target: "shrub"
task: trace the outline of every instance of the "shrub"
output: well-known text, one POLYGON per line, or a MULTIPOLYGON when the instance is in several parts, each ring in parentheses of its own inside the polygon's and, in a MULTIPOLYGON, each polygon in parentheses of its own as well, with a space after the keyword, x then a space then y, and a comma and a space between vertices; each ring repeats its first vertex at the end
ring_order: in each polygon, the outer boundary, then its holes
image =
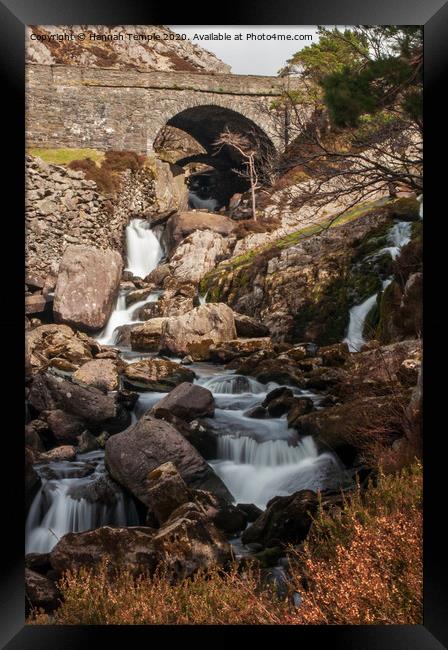
POLYGON ((71 161, 68 166, 72 169, 84 171, 87 179, 95 182, 102 193, 109 194, 113 194, 119 191, 121 184, 119 173, 129 169, 135 172, 142 168, 146 159, 144 155, 140 155, 132 151, 118 151, 112 150, 106 152, 104 158, 99 167, 92 158, 87 158, 71 161))

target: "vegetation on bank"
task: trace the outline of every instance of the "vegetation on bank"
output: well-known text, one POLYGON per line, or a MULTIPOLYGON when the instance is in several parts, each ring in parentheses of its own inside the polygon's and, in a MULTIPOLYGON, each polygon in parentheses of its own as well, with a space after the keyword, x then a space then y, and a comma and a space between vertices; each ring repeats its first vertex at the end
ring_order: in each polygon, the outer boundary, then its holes
POLYGON ((239 567, 236 563, 228 570, 215 569, 197 574, 193 578, 174 584, 162 573, 149 577, 134 577, 127 571, 121 571, 111 579, 106 565, 96 572, 85 569, 65 575, 60 582, 63 603, 53 614, 33 611, 28 623, 70 625, 141 624, 421 624, 422 618, 422 466, 417 460, 409 466, 388 476, 380 471, 376 481, 363 490, 359 487, 345 498, 342 508, 330 512, 320 509, 307 540, 300 548, 290 550, 290 573, 285 594, 279 595, 272 583, 267 583, 256 563, 239 567), (297 605, 297 592, 302 603, 297 605))
POLYGON ((99 166, 104 159, 105 153, 96 149, 86 148, 81 149, 77 148, 30 148, 27 153, 30 155, 41 158, 44 162, 60 165, 67 165, 75 160, 89 159, 99 166))

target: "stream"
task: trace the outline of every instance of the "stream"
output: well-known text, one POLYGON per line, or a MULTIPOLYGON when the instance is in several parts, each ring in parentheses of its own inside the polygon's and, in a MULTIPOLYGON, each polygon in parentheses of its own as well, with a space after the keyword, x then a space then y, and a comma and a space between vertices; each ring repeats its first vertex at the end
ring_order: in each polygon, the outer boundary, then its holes
MULTIPOLYGON (((218 437, 217 458, 208 461, 233 495, 236 503, 253 503, 263 508, 273 496, 288 495, 302 489, 338 489, 347 482, 347 472, 339 459, 330 452, 320 453, 313 439, 309 437, 299 440, 295 431, 288 428, 286 417, 257 419, 248 416, 248 411, 263 402, 267 394, 279 385, 273 382, 265 385, 250 377, 238 375, 218 364, 199 362, 188 366, 197 374, 195 382, 211 391, 215 400, 215 416, 205 421, 208 427, 218 437)), ((105 525, 126 526, 139 524, 139 519, 135 502, 108 475, 104 465, 104 450, 78 455, 75 461, 55 462, 35 465, 43 484, 31 505, 26 524, 26 552, 49 552, 64 533, 79 532, 105 525)), ((127 269, 143 278, 156 267, 165 254, 160 243, 161 233, 155 233, 143 220, 133 219, 126 230, 127 256, 127 269)), ((102 345, 114 345, 116 328, 122 325, 139 322, 134 317, 142 305, 157 300, 161 292, 154 292, 145 299, 126 308, 126 290, 120 292, 113 312, 106 327, 96 338, 102 345)), ((141 392, 131 418, 136 421, 167 393, 141 392)), ((128 362, 155 356, 153 353, 138 353, 119 345, 124 360, 128 362)), ((321 398, 318 394, 293 387, 294 394, 310 397, 318 409, 321 398)))

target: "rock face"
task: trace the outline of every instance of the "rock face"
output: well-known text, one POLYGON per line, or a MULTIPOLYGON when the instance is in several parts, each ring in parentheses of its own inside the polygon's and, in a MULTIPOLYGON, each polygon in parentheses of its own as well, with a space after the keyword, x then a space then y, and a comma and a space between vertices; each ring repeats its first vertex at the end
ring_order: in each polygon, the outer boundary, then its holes
POLYGON ((192 445, 170 424, 146 414, 136 423, 124 431, 109 438, 106 444, 106 466, 114 479, 129 490, 143 503, 149 506, 147 490, 147 479, 149 472, 155 469, 162 464, 172 461, 189 487, 209 490, 231 501, 231 496, 226 487, 192 445))
POLYGON ((305 539, 311 526, 312 518, 316 513, 318 505, 317 495, 309 490, 303 490, 286 497, 275 497, 268 502, 265 512, 248 528, 244 532, 242 536, 243 543, 259 543, 266 547, 300 543, 305 539))
POLYGON ((269 336, 269 329, 259 321, 247 315, 234 312, 235 324, 238 337, 252 338, 265 337, 269 336))
POLYGON ((189 211, 177 213, 168 220, 166 236, 169 248, 172 250, 184 239, 194 232, 197 231, 209 230, 222 236, 226 237, 236 228, 236 223, 228 217, 218 214, 213 214, 206 212, 189 211))
POLYGON ((214 414, 214 399, 212 393, 203 387, 184 382, 179 385, 175 388, 165 397, 154 405, 151 412, 156 418, 162 418, 173 415, 189 422, 198 417, 212 417, 214 414))
POLYGON ((70 324, 82 330, 91 331, 99 331, 105 326, 110 316, 117 293, 121 277, 122 267, 121 256, 115 251, 110 250, 104 251, 88 246, 71 245, 66 248, 60 264, 54 299, 54 315, 56 320, 70 324))
POLYGON ((174 354, 182 356, 189 355, 195 360, 206 360, 210 358, 210 346, 231 340, 236 338, 235 324, 232 310, 227 305, 220 303, 218 304, 206 304, 196 308, 184 315, 167 319, 162 327, 161 347, 174 354))
POLYGON ((117 390, 119 384, 118 377, 117 365, 115 361, 111 359, 96 359, 83 364, 73 375, 73 379, 83 384, 95 387, 105 392, 117 390))
POLYGON ((55 48, 51 47, 50 35, 67 33, 67 26, 61 25, 27 26, 27 42, 26 57, 28 62, 48 65, 61 64, 94 67, 104 67, 106 61, 108 67, 127 70, 134 68, 150 71, 181 71, 226 73, 230 72, 230 66, 221 61, 216 55, 200 47, 188 40, 174 40, 172 31, 168 27, 156 25, 132 26, 132 33, 145 37, 138 40, 120 41, 113 37, 131 29, 126 26, 105 26, 91 25, 82 27, 89 33, 101 34, 104 38, 94 50, 81 40, 75 52, 71 43, 59 42, 61 47, 55 48), (31 40, 31 33, 48 38, 42 40, 31 40))
POLYGON ((183 382, 193 381, 195 377, 194 372, 180 364, 166 359, 146 359, 127 365, 124 371, 123 377, 126 384, 133 388, 144 390, 160 392, 168 391, 177 386, 183 382))

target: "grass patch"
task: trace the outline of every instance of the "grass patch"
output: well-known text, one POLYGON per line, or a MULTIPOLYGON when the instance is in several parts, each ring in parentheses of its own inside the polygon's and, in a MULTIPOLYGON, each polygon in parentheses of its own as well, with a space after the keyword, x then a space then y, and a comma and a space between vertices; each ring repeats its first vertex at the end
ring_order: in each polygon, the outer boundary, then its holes
POLYGON ((32 148, 27 151, 29 155, 41 158, 44 162, 60 165, 66 165, 75 160, 79 160, 88 158, 93 161, 99 166, 105 158, 105 153, 96 149, 84 148, 79 149, 63 148, 52 149, 44 148, 32 148))

